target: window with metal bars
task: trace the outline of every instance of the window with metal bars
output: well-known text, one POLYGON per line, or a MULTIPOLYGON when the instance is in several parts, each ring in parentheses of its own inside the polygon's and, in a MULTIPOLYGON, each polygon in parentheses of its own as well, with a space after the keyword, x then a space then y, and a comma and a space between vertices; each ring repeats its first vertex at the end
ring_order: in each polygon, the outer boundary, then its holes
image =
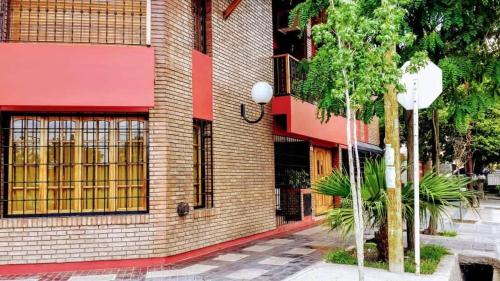
POLYGON ((213 164, 212 141, 212 126, 211 122, 202 120, 195 119, 193 122, 193 186, 194 208, 213 208, 213 164))
POLYGON ((206 54, 210 54, 210 46, 209 37, 211 21, 211 0, 192 0, 192 5, 194 28, 194 49, 202 53, 206 54))
POLYGON ((0 0, 0 31, 2 31, 1 39, 5 41, 44 42, 85 43, 104 44, 146 45, 146 13, 147 0, 34 0, 0 0))
POLYGON ((148 149, 147 130, 147 121, 144 117, 134 116, 51 116, 13 115, 4 119, 2 140, 4 149, 3 164, 4 183, 3 204, 5 216, 29 216, 65 214, 144 212, 148 210, 147 154, 148 149))

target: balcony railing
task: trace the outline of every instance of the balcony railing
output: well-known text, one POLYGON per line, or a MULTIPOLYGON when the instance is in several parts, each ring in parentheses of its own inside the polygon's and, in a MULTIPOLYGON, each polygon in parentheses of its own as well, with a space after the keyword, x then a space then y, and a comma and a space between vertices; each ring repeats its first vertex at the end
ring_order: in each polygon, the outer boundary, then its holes
POLYGON ((71 43, 112 44, 133 45, 150 45, 150 20, 151 0, 0 0, 0 40, 14 42, 48 42, 71 43))
POLYGON ((282 54, 274 56, 274 74, 275 96, 292 95, 294 94, 294 81, 304 79, 303 75, 298 71, 299 60, 289 54, 282 54))

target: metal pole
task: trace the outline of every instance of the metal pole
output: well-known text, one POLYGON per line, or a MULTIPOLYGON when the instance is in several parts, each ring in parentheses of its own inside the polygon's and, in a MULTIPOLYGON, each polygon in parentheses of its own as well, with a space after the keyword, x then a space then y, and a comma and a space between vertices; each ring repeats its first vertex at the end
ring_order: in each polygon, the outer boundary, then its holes
POLYGON ((460 203, 460 213, 459 211, 460 215, 460 222, 463 222, 462 209, 462 202, 461 199, 459 205, 460 203))
POLYGON ((419 171, 419 135, 418 112, 418 108, 419 104, 417 90, 417 79, 413 79, 413 136, 414 140, 413 155, 413 166, 414 202, 414 222, 415 254, 416 274, 419 275, 420 273, 420 218, 419 214, 420 210, 419 185, 420 178, 419 171))
POLYGON ((151 13, 152 7, 151 9, 152 3, 151 5, 151 0, 146 0, 146 45, 149 46, 151 45, 151 13))

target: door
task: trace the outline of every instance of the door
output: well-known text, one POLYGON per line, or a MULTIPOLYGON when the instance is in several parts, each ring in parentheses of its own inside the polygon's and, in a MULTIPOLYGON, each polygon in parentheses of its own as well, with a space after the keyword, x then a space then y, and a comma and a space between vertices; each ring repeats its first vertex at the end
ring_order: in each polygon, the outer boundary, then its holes
MULTIPOLYGON (((331 150, 326 149, 317 147, 313 147, 313 168, 312 179, 313 183, 323 177, 331 174, 333 165, 332 156, 331 150)), ((321 215, 325 213, 332 208, 334 203, 333 196, 329 196, 320 194, 313 193, 314 215, 321 215)))

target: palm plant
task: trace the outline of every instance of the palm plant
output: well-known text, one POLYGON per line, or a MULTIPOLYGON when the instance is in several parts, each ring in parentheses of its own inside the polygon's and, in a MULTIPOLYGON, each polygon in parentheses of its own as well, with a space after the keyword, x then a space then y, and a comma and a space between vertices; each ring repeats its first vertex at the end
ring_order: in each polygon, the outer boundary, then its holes
MULTIPOLYGON (((364 175, 361 190, 364 224, 367 228, 376 229, 375 238, 379 253, 379 259, 387 261, 388 256, 387 247, 388 243, 387 230, 387 198, 385 176, 385 166, 383 160, 366 161, 364 168, 364 175)), ((428 214, 437 221, 447 216, 446 207, 453 206, 460 202, 470 207, 474 193, 470 191, 461 191, 461 188, 469 183, 468 178, 453 176, 446 176, 430 173, 424 176, 420 184, 420 216, 423 220, 428 214)), ((326 223, 333 229, 337 229, 346 237, 354 231, 354 219, 350 183, 349 177, 345 170, 335 170, 332 174, 317 181, 312 188, 314 192, 326 195, 342 197, 341 207, 330 210, 326 216, 326 223)), ((413 188, 411 184, 405 184, 402 189, 402 204, 403 217, 408 220, 413 220, 413 188)))

